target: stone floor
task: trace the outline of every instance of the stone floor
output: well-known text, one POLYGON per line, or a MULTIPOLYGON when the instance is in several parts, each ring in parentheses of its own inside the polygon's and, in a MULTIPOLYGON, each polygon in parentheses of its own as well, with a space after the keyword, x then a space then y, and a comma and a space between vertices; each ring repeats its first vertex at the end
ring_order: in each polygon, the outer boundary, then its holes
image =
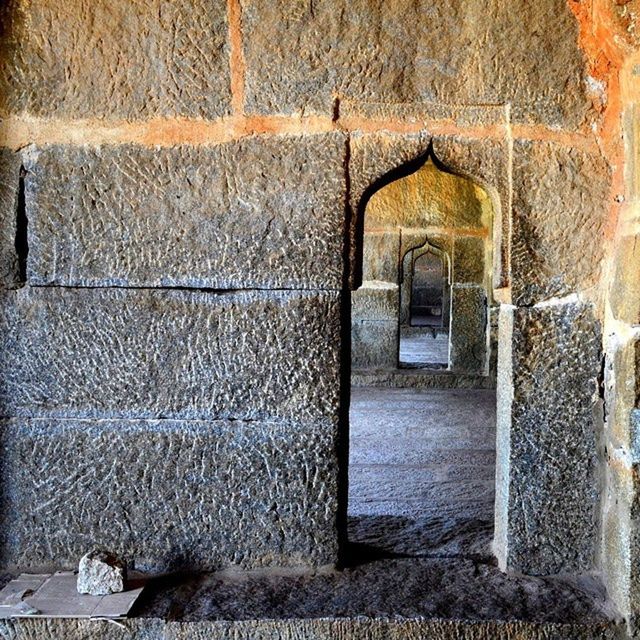
POLYGON ((373 555, 491 558, 490 543, 493 535, 495 470, 495 392, 490 390, 371 388, 353 388, 350 417, 349 536, 351 542, 368 548, 373 555))
POLYGON ((435 332, 428 328, 402 327, 400 334, 399 361, 401 367, 416 368, 446 368, 448 364, 448 355, 449 347, 448 334, 435 332))

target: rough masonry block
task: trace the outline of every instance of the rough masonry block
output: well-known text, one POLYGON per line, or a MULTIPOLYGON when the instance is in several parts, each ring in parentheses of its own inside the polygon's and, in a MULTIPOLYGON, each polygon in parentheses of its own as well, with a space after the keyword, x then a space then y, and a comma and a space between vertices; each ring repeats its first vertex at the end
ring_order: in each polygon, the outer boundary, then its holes
POLYGON ((4 350, 0 366, 0 412, 1 416, 98 418, 259 419, 273 418, 303 420, 333 419, 337 415, 339 398, 340 338, 340 293, 260 291, 224 294, 182 291, 105 289, 26 288, 0 294, 0 342, 4 350))
POLYGON ((375 281, 398 282, 398 277, 400 254, 400 232, 397 230, 389 232, 365 232, 363 240, 363 281, 375 281))
POLYGON ((227 13, 227 4, 222 0, 142 0, 135 2, 96 2, 92 0, 38 0, 8 0, 0 10, 0 112, 25 113, 39 117, 100 118, 132 119, 167 116, 213 118, 230 112, 230 82, 227 13))
POLYGON ((475 285, 462 285, 454 284, 451 289, 450 352, 449 363, 452 371, 463 373, 484 373, 487 366, 487 328, 488 318, 486 293, 483 286, 475 285))
POLYGON ((244 53, 246 58, 247 110, 259 113, 332 112, 334 91, 354 100, 370 102, 434 102, 457 105, 512 104, 516 122, 535 122, 572 129, 581 126, 591 109, 585 81, 588 70, 578 44, 578 24, 564 0, 514 1, 457 0, 445 3, 434 0, 340 0, 323 0, 292 5, 289 0, 242 0, 244 53), (538 34, 533 45, 530 33, 538 34))
POLYGON ((352 292, 351 296, 352 304, 352 319, 375 321, 380 321, 397 322, 399 306, 399 290, 398 285, 390 282, 366 282, 357 290, 352 292))
POLYGON ((379 321, 357 320, 353 319, 352 323, 351 340, 352 368, 357 369, 372 369, 397 368, 399 351, 399 328, 397 319, 393 321, 379 321))
POLYGON ((590 571, 593 567, 597 540, 597 515, 596 434, 602 412, 598 396, 598 378, 600 367, 601 330, 591 305, 582 303, 526 308, 502 308, 500 324, 501 364, 499 368, 498 447, 496 522, 496 550, 500 563, 504 568, 532 575, 590 571))
POLYGON ((457 283, 471 283, 482 284, 491 268, 491 265, 486 264, 485 252, 485 247, 492 242, 491 238, 485 239, 481 237, 465 236, 454 237, 453 274, 453 281, 457 283))
POLYGON ((513 221, 511 258, 513 303, 517 305, 527 305, 556 296, 562 296, 598 286, 605 243, 604 230, 609 205, 610 169, 600 155, 547 142, 516 141, 514 148, 513 184, 514 188, 513 221))
POLYGON ((30 570, 47 566, 74 568, 80 557, 95 545, 107 547, 140 569, 153 571, 218 569, 232 564, 250 568, 266 566, 324 565, 336 562, 337 465, 335 456, 337 427, 330 421, 307 423, 274 423, 258 421, 190 421, 13 419, 0 421, 0 504, 3 520, 0 536, 1 566, 30 570))
POLYGON ((128 145, 96 148, 56 146, 30 150, 24 157, 27 169, 26 202, 29 225, 29 254, 28 275, 30 283, 94 286, 184 286, 204 288, 342 288, 345 233, 345 142, 343 134, 301 136, 257 137, 212 147, 181 146, 159 149, 128 145))
POLYGON ((19 155, 7 148, 0 148, 0 288, 12 287, 18 284, 20 277, 18 255, 16 248, 16 239, 17 229, 21 163, 19 155))

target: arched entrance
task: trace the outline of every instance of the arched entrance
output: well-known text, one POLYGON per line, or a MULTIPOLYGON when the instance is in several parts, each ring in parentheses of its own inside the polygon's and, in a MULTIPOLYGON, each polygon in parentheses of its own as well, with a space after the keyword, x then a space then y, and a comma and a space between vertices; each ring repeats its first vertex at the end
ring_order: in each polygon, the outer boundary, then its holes
POLYGON ((349 517, 349 541, 384 554, 431 555, 491 556, 494 515, 495 469, 495 364, 496 339, 491 332, 492 304, 493 205, 488 193, 473 181, 447 171, 432 154, 414 171, 383 186, 369 197, 364 214, 362 284, 352 295, 352 393, 350 418, 349 517))

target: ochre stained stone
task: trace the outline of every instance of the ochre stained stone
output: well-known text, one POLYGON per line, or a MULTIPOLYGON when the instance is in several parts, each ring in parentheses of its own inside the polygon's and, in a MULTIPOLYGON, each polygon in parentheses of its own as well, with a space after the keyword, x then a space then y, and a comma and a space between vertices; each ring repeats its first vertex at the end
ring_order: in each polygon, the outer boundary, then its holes
POLYGON ((26 570, 49 565, 73 569, 89 545, 108 547, 138 569, 159 572, 181 569, 202 570, 237 565, 247 568, 269 566, 324 565, 336 562, 337 463, 335 455, 337 430, 334 422, 301 423, 252 421, 190 421, 13 419, 0 422, 1 478, 3 489, 1 500, 3 524, 0 534, 1 565, 26 570), (46 482, 40 481, 46 471, 46 482))
POLYGON ((482 284, 486 278, 487 270, 490 269, 490 265, 486 265, 485 254, 485 248, 487 243, 491 243, 492 239, 479 237, 467 236, 459 236, 454 238, 453 273, 453 281, 457 283, 471 283, 482 284))
POLYGON ((29 223, 29 256, 28 271, 29 283, 94 286, 185 286, 203 288, 342 288, 345 231, 345 142, 343 134, 301 136, 257 137, 213 147, 181 146, 159 149, 130 145, 98 147, 54 146, 29 150, 24 159, 29 172, 26 182, 26 204, 29 223))
POLYGON ((83 289, 48 287, 0 293, 0 341, 4 347, 0 368, 0 415, 6 416, 98 418, 261 419, 271 418, 309 420, 336 417, 339 408, 340 318, 339 292, 263 291, 232 293, 157 290, 83 289))
POLYGON ((511 259, 513 303, 518 305, 531 304, 555 296, 559 297, 598 286, 601 271, 605 241, 604 234, 609 204, 610 171, 608 165, 600 155, 548 142, 515 141, 514 148, 513 187, 513 219, 511 259))
POLYGON ((223 0, 140 0, 133 2, 96 2, 92 0, 38 0, 8 0, 0 10, 0 112, 26 114, 42 117, 99 118, 105 117, 131 119, 159 116, 176 116, 210 118, 227 114, 230 109, 230 86, 227 3, 223 0))
POLYGON ((514 0, 456 0, 444 3, 437 0, 317 0, 312 3, 283 0, 242 0, 244 53, 246 60, 246 107, 250 113, 332 113, 334 92, 360 102, 436 102, 455 105, 512 104, 514 121, 577 129, 592 112, 585 81, 587 72, 584 57, 578 45, 578 24, 565 0, 514 0))
POLYGON ((490 225, 490 201, 485 191, 469 179, 444 171, 430 159, 413 172, 384 186, 373 194, 366 206, 364 222, 365 233, 368 229, 398 226, 415 227, 426 227, 430 226, 479 230, 490 225))

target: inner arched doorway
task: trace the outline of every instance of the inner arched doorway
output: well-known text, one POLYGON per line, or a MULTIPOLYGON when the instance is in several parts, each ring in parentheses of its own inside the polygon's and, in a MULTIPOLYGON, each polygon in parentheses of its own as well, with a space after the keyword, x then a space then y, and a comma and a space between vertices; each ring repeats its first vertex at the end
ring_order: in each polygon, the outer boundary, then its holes
POLYGON ((349 485, 349 541, 381 553, 409 555, 455 555, 490 558, 493 533, 495 476, 495 355, 498 343, 491 325, 495 311, 492 293, 493 203, 487 192, 472 180, 449 172, 431 154, 415 171, 385 184, 371 195, 364 210, 362 284, 352 295, 352 386, 349 485))

